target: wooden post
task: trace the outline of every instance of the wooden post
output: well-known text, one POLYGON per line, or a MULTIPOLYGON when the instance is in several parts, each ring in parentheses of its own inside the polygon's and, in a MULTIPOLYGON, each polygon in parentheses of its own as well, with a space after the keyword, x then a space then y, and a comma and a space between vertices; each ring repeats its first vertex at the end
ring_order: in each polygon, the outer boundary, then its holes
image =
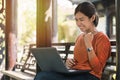
MULTIPOLYGON (((51 39, 52 25, 52 14, 51 16, 52 12, 52 4, 51 0, 37 0, 37 26, 36 30, 37 28, 36 32, 37 36, 36 37, 36 46, 39 47, 47 47, 51 46, 51 39)), ((41 71, 40 70, 40 69, 37 65, 37 72, 41 71)))
POLYGON ((6 57, 6 64, 4 65, 6 65, 5 69, 8 70, 12 70, 13 69, 16 62, 16 59, 17 55, 16 57, 17 51, 16 47, 17 49, 17 42, 16 44, 17 40, 17 35, 16 37, 17 33, 17 0, 6 0, 6 22, 5 26, 6 24, 5 29, 5 41, 6 51, 5 49, 6 57))
POLYGON ((116 2, 115 1, 116 9, 116 40, 117 46, 116 44, 117 48, 117 69, 116 76, 116 80, 120 80, 120 5, 119 7, 120 3, 120 0, 115 0, 116 2))
POLYGON ((36 39, 37 37, 36 41, 37 39, 36 43, 37 47, 44 47, 51 46, 51 26, 52 26, 51 22, 51 18, 49 14, 51 13, 49 12, 47 13, 48 8, 49 10, 50 2, 52 0, 37 0, 37 29, 36 27, 37 31, 36 29, 37 35, 36 39))

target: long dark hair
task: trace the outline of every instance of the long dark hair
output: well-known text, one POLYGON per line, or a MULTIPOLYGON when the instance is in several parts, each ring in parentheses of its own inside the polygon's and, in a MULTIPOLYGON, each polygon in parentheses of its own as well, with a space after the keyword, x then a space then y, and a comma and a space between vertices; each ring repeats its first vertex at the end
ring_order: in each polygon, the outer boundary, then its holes
POLYGON ((99 19, 97 13, 96 9, 94 5, 95 4, 93 4, 90 2, 83 2, 79 4, 75 9, 74 15, 79 12, 80 12, 89 17, 90 18, 94 15, 96 15, 95 20, 93 22, 96 27, 98 24, 99 19))

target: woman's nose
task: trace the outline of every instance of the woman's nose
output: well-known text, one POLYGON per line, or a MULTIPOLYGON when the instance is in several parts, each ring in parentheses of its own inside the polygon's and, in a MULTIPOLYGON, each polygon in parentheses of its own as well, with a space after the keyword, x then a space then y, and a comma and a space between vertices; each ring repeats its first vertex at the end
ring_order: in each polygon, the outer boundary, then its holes
POLYGON ((81 26, 82 22, 81 24, 81 21, 78 21, 77 24, 79 26, 81 26))

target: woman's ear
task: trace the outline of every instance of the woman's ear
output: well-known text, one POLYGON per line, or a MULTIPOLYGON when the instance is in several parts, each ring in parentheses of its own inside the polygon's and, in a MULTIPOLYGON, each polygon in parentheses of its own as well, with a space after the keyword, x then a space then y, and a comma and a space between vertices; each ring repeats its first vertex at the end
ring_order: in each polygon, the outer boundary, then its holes
POLYGON ((95 20, 96 16, 97 15, 94 15, 90 18, 92 22, 95 20))

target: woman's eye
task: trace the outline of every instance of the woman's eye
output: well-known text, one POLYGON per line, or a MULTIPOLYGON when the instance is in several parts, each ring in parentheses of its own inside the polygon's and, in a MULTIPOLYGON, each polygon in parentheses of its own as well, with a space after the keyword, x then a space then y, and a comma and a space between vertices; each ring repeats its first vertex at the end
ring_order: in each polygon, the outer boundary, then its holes
POLYGON ((84 21, 84 19, 79 19, 80 21, 84 21))
POLYGON ((75 21, 78 21, 78 19, 75 19, 75 21))

